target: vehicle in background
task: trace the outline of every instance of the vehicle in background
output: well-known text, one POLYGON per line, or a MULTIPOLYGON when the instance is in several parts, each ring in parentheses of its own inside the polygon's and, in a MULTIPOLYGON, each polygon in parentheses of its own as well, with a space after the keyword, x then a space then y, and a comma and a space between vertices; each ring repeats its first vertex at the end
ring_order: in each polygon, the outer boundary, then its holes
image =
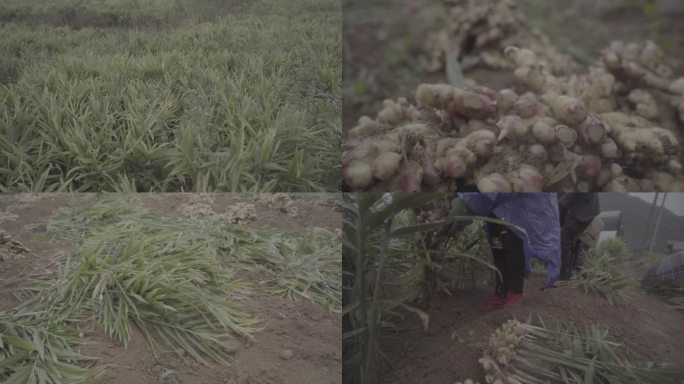
POLYGON ((599 243, 606 239, 617 238, 622 238, 623 236, 622 215, 621 211, 607 211, 599 213, 598 217, 603 223, 603 228, 599 235, 598 239, 598 243, 599 243))
POLYGON ((654 289, 671 288, 684 288, 684 250, 682 251, 678 251, 663 258, 647 272, 642 281, 642 285, 648 288, 654 289))
POLYGON ((669 255, 682 251, 684 251, 684 241, 671 240, 667 242, 667 254, 669 255))

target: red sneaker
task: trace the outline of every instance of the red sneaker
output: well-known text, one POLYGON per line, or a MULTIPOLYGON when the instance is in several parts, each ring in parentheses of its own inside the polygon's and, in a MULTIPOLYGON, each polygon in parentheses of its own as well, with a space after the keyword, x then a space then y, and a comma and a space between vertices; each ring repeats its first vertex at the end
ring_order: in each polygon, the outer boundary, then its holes
POLYGON ((491 294, 487 299, 487 300, 480 305, 480 309, 485 310, 501 309, 506 303, 508 301, 504 298, 501 298, 493 294, 491 294))
POLYGON ((517 294, 512 292, 508 292, 506 302, 507 305, 520 305, 522 302, 523 295, 521 294, 517 294))

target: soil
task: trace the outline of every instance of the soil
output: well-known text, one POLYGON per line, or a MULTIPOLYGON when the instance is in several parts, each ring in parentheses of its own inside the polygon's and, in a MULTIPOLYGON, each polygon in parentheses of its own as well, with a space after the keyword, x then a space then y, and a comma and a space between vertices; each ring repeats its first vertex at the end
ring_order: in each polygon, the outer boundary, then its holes
POLYGON ((0 222, 0 229, 5 231, 31 251, 25 258, 0 261, 0 310, 11 308, 16 302, 11 290, 41 271, 56 266, 53 261, 66 246, 64 243, 36 241, 37 230, 32 229, 32 225, 38 225, 57 210, 62 207, 69 207, 72 203, 72 196, 65 194, 52 194, 36 195, 39 200, 24 204, 18 195, 5 195, 0 195, 0 210, 4 212, 8 211, 16 215, 17 219, 0 222))
POLYGON ((410 317, 399 327, 404 330, 382 341, 382 348, 389 362, 385 368, 383 383, 411 384, 450 383, 470 378, 484 383, 484 372, 478 362, 490 334, 507 320, 513 318, 524 321, 530 318, 537 320, 540 316, 546 324, 596 324, 608 330, 610 339, 623 344, 633 352, 637 361, 666 361, 684 364, 684 350, 680 347, 684 341, 684 316, 665 305, 662 301, 639 293, 627 303, 611 307, 603 298, 586 295, 583 290, 566 285, 544 291, 540 289, 545 279, 545 273, 535 273, 526 282, 523 302, 520 306, 487 311, 481 310, 477 307, 490 293, 489 287, 483 286, 473 290, 462 292, 456 297, 436 297, 427 311, 430 317, 430 327, 425 333, 419 320, 410 317))
MULTIPOLYGON (((82 353, 100 358, 98 365, 106 368, 96 382, 118 384, 145 384, 149 383, 172 384, 194 383, 259 384, 315 383, 330 384, 341 383, 342 368, 341 355, 341 324, 339 315, 330 313, 320 306, 307 302, 293 302, 283 298, 267 294, 256 287, 261 281, 260 275, 243 273, 239 277, 253 288, 246 298, 232 298, 241 302, 243 310, 258 317, 261 330, 254 334, 254 341, 237 339, 232 342, 234 350, 228 365, 212 364, 205 366, 190 360, 184 360, 171 352, 160 350, 156 358, 138 329, 134 330, 133 338, 127 349, 110 339, 96 324, 84 325, 84 337, 91 343, 80 348, 82 353)), ((44 270, 55 268, 54 258, 68 248, 68 244, 42 241, 38 240, 41 224, 58 209, 82 204, 87 200, 97 198, 97 194, 44 194, 22 205, 22 195, 0 195, 0 211, 15 213, 18 218, 0 222, 0 229, 5 231, 32 251, 33 255, 21 259, 0 261, 0 310, 7 310, 17 303, 11 291, 44 270)), ((253 202, 257 209, 257 219, 245 225, 255 228, 294 229, 322 227, 334 230, 341 227, 341 215, 322 203, 323 198, 317 200, 296 198, 292 203, 299 210, 296 218, 271 208, 252 197, 224 194, 212 196, 214 208, 220 213, 221 208, 237 202, 253 202)), ((177 215, 179 206, 186 202, 190 194, 163 194, 157 195, 141 195, 140 205, 166 215, 177 215)))
MULTIPOLYGON (((297 194, 292 195, 292 206, 296 208, 296 215, 291 215, 280 210, 269 207, 265 199, 237 194, 207 194, 212 200, 211 207, 218 214, 225 213, 229 206, 238 203, 249 203, 254 204, 256 211, 256 217, 243 225, 254 228, 299 229, 314 227, 322 227, 330 230, 341 229, 342 224, 340 215, 333 212, 331 207, 323 205, 324 198, 312 201, 308 199, 304 199, 297 194)), ((192 194, 188 193, 173 193, 169 194, 152 194, 143 196, 142 205, 147 208, 175 215, 179 215, 179 209, 182 205, 187 204, 192 194)))

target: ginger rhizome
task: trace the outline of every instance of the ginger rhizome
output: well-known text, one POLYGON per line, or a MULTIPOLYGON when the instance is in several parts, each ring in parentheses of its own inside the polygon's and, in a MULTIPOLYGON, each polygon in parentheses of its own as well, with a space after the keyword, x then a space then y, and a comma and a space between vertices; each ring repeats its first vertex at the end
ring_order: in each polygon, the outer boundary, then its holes
POLYGON ((518 9, 515 0, 442 0, 444 11, 438 24, 441 28, 431 31, 425 40, 423 62, 428 71, 437 71, 444 67, 447 53, 458 59, 462 68, 466 70, 476 67, 483 67, 496 70, 513 69, 513 65, 502 52, 505 47, 513 45, 523 45, 546 60, 554 73, 567 73, 574 70, 576 66, 569 57, 560 53, 540 31, 528 28, 524 14, 518 9))
POLYGON ((456 87, 444 84, 421 84, 415 91, 415 104, 402 97, 396 101, 386 100, 376 118, 362 117, 345 142, 343 157, 344 188, 350 190, 451 191, 468 187, 486 191, 512 192, 557 191, 684 191, 684 185, 680 157, 682 153, 677 128, 683 126, 684 79, 673 80, 671 71, 659 61, 663 53, 651 42, 639 45, 616 42, 604 51, 600 60, 585 73, 561 77, 552 72, 547 62, 528 49, 508 47, 503 52, 515 68, 513 72, 522 89, 497 91, 482 86, 456 87))

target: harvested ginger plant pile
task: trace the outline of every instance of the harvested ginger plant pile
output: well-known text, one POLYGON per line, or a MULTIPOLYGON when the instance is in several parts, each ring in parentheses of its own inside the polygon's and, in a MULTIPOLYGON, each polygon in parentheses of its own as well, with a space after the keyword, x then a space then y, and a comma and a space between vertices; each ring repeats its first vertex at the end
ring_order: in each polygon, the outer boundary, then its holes
POLYGON ((607 339, 608 332, 596 326, 592 326, 582 330, 569 326, 558 329, 550 329, 543 325, 535 326, 514 320, 509 320, 492 334, 480 362, 484 369, 487 383, 503 384, 570 383, 587 383, 591 382, 608 384, 629 383, 679 383, 684 371, 682 367, 649 363, 643 364, 632 363, 630 354, 620 344, 612 342, 607 339))
POLYGON ((85 343, 79 336, 78 330, 55 314, 47 312, 13 311, 0 311, 0 334, 2 338, 0 345, 0 382, 7 383, 89 383, 98 375, 101 369, 91 367, 97 359, 93 357, 83 355, 76 351, 77 347, 85 343))
POLYGON ((189 198, 187 203, 180 206, 179 209, 181 215, 191 218, 204 217, 208 217, 215 216, 216 213, 210 204, 213 204, 213 199, 209 195, 205 194, 192 194, 189 198))
POLYGON ((537 30, 529 30, 526 25, 526 19, 514 0, 443 0, 442 20, 437 23, 443 27, 428 34, 424 47, 425 53, 423 58, 426 68, 432 71, 441 70, 445 65, 447 55, 451 55, 458 60, 462 69, 466 70, 476 67, 482 67, 498 70, 514 68, 514 64, 509 61, 502 52, 505 47, 513 45, 518 46, 523 45, 548 62, 553 73, 568 73, 576 70, 576 65, 569 57, 558 52, 546 36, 537 30))
POLYGON ((621 192, 658 191, 684 191, 684 181, 680 159, 681 149, 677 133, 684 125, 684 77, 673 81, 671 70, 662 63, 663 53, 654 43, 634 44, 615 42, 603 52, 601 59, 585 73, 563 77, 554 75, 546 62, 529 49, 506 47, 505 54, 515 66, 514 75, 524 92, 507 89, 497 91, 479 86, 459 88, 443 84, 422 84, 416 89, 414 105, 406 99, 387 100, 375 119, 364 116, 350 132, 343 149, 343 188, 347 190, 444 191, 475 187, 484 192, 591 191, 621 192))
POLYGON ((256 219, 256 208, 254 204, 246 203, 236 203, 227 207, 226 212, 219 214, 212 208, 213 201, 212 197, 208 194, 197 193, 199 194, 192 194, 188 200, 188 203, 180 206, 179 210, 182 216, 193 218, 210 218, 215 217, 232 224, 243 224, 256 219))
POLYGON ((259 197, 259 200, 265 203, 269 208, 286 214, 292 217, 294 217, 298 215, 297 207, 293 203, 293 201, 287 193, 275 193, 271 194, 264 194, 259 197))
POLYGON ((225 213, 221 214, 220 217, 229 223, 236 224, 243 224, 247 222, 255 220, 257 218, 255 205, 250 203, 237 203, 228 207, 225 213))
POLYGON ((12 221, 17 219, 18 217, 17 215, 12 213, 0 210, 0 223, 7 221, 12 221))
POLYGON ((0 261, 24 258, 30 251, 24 246, 16 240, 12 239, 12 237, 4 231, 0 231, 0 261))
MULTIPOLYGON (((34 274, 15 291, 19 304, 10 311, 0 313, 0 383, 90 383, 92 377, 107 367, 102 365, 91 367, 95 359, 79 354, 78 348, 91 334, 93 324, 127 349, 138 329, 154 356, 174 354, 188 362, 230 364, 234 357, 238 340, 253 340, 253 334, 261 330, 263 323, 243 308, 244 298, 258 290, 295 300, 308 300, 335 312, 341 312, 341 268, 339 235, 316 227, 300 230, 249 229, 225 223, 215 216, 187 219, 150 212, 139 205, 137 195, 115 194, 100 197, 71 209, 60 210, 46 221, 46 235, 72 246, 56 259, 58 267, 34 274), (249 274, 249 280, 240 280, 238 274, 249 274)), ((192 200, 197 204, 211 202, 211 196, 205 195, 192 200)), ((0 245, 15 244, 0 231, 0 245)))

